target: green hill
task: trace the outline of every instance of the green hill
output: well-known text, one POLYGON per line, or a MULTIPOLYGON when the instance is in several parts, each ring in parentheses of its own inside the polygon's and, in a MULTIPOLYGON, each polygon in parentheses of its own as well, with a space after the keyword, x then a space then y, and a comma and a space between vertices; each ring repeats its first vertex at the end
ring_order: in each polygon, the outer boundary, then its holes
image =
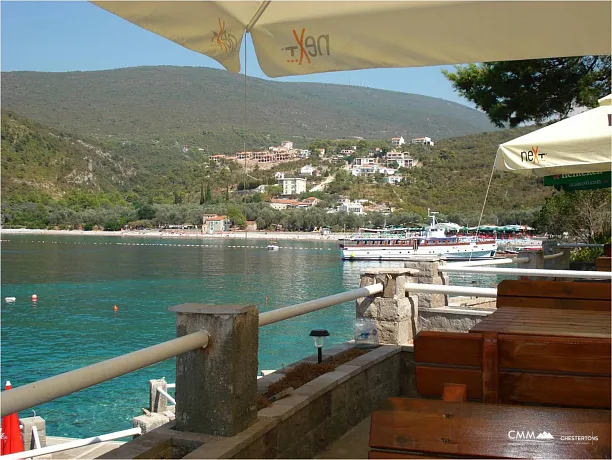
POLYGON ((247 149, 265 148, 287 138, 304 147, 312 139, 331 139, 357 136, 376 139, 387 139, 401 135, 407 138, 429 136, 435 140, 469 134, 496 130, 484 114, 462 105, 437 98, 361 87, 313 83, 278 82, 248 77, 246 119, 244 109, 244 77, 216 69, 189 67, 140 67, 101 71, 54 73, 30 72, 2 72, 2 107, 42 123, 73 133, 108 140, 158 140, 162 144, 179 143, 201 148, 210 153, 235 151, 243 148, 243 135, 247 135, 247 149))

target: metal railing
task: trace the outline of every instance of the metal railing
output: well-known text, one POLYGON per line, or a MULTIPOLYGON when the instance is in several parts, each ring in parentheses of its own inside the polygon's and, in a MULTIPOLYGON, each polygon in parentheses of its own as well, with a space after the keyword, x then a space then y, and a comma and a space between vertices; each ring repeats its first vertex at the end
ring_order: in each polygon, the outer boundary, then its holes
POLYGON ((298 304, 291 306, 280 308, 259 314, 259 327, 263 326, 298 316, 360 298, 377 294, 383 292, 383 285, 379 283, 350 291, 321 298, 298 304))
POLYGON ((1 393, 1 415, 3 416, 29 408, 81 390, 156 363, 199 348, 204 348, 208 345, 209 335, 206 331, 200 331, 153 346, 75 370, 64 373, 29 384, 23 385, 1 393))
POLYGON ((30 458, 78 448, 102 442, 112 441, 113 440, 141 434, 141 427, 137 427, 121 431, 73 441, 69 442, 25 451, 6 455, 0 457, 3 460, 14 460, 30 458))
POLYGON ((160 393, 169 401, 173 404, 177 405, 176 404, 176 400, 164 390, 163 389, 158 387, 157 390, 160 393))
POLYGON ((558 252, 560 253, 557 253, 545 255, 543 257, 544 260, 550 260, 555 259, 564 255, 564 253, 562 252, 558 252))
POLYGON ((555 245, 555 247, 560 248, 604 248, 604 244, 597 244, 577 243, 562 243, 555 245))
POLYGON ((525 263, 529 262, 529 258, 525 257, 519 257, 515 258, 492 259, 484 260, 480 260, 461 262, 454 262, 444 266, 458 267, 459 266, 463 267, 480 266, 500 265, 513 264, 518 264, 525 263))
POLYGON ((451 265, 443 265, 438 268, 438 271, 443 272, 482 273, 480 274, 497 274, 521 276, 544 277, 567 278, 598 279, 608 279, 612 280, 612 272, 604 272, 569 270, 537 269, 511 268, 477 267, 467 267, 463 266, 455 267, 451 265))
POLYGON ((497 298, 497 288, 491 288, 468 287, 458 286, 453 286, 433 284, 406 283, 405 288, 407 292, 423 293, 446 294, 462 295, 482 297, 488 297, 497 298))

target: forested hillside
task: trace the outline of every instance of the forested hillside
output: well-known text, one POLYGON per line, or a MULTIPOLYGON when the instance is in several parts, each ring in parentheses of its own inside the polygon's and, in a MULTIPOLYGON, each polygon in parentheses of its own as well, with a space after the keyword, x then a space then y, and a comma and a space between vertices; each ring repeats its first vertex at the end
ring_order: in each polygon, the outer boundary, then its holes
POLYGON ((305 147, 311 139, 338 138, 356 136, 377 139, 389 139, 400 134, 407 138, 427 136, 437 139, 496 130, 485 115, 471 108, 441 99, 411 94, 352 86, 327 84, 282 82, 248 78, 246 117, 244 109, 244 77, 219 70, 191 67, 138 67, 103 71, 54 73, 32 72, 2 72, 2 107, 35 120, 66 131, 105 140, 157 140, 162 145, 184 144, 204 149, 209 153, 233 152, 242 148, 245 134, 248 149, 266 148, 288 138, 305 147))

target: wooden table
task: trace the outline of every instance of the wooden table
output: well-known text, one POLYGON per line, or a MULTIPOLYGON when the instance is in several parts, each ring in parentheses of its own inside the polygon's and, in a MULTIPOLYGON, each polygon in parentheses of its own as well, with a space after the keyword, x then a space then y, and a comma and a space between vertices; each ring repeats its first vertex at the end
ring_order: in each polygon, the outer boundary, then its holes
POLYGON ((470 332, 475 333, 496 332, 502 334, 519 334, 555 337, 578 337, 611 339, 611 316, 610 312, 579 310, 552 309, 515 307, 501 307, 472 328, 470 332))

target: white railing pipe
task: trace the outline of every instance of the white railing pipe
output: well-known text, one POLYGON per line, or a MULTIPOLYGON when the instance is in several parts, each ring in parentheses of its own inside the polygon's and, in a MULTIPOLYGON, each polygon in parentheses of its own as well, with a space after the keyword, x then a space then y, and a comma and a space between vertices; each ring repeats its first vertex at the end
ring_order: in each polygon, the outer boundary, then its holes
POLYGON ((560 248, 602 248, 605 246, 602 244, 597 244, 575 243, 560 243, 556 245, 555 246, 555 247, 560 248))
POLYGON ((259 327, 263 326, 322 309, 361 298, 381 293, 383 290, 383 285, 379 283, 350 291, 321 298, 298 304, 277 309, 259 314, 259 327))
POLYGON ((41 446, 41 445, 39 436, 37 428, 34 424, 32 427, 32 433, 34 440, 34 444, 37 449, 42 447, 41 446))
POLYGON ((406 283, 405 288, 407 292, 422 293, 429 293, 457 295, 463 295, 481 297, 488 297, 497 298, 497 288, 491 288, 470 287, 458 286, 453 286, 432 284, 410 283, 406 283))
POLYGON ((439 266, 438 271, 444 271, 444 267, 450 266, 453 267, 463 266, 461 267, 478 266, 500 265, 513 264, 518 264, 525 263, 529 262, 529 258, 523 257, 516 258, 505 258, 485 260, 480 260, 461 262, 454 262, 447 265, 443 265, 439 266))
POLYGON ((121 431, 73 441, 46 447, 0 456, 0 459, 5 460, 17 460, 40 456, 68 450, 83 447, 101 442, 111 441, 113 440, 136 435, 140 435, 142 431, 140 427, 137 427, 121 431))
POLYGON ((168 383, 167 386, 168 389, 175 388, 176 388, 176 383, 168 383))
POLYGON ((612 279, 612 272, 605 272, 569 270, 539 269, 511 268, 477 267, 449 267, 448 265, 444 267, 444 271, 449 272, 475 273, 488 274, 498 274, 520 276, 544 277, 567 278, 598 279, 612 279))
POLYGON ((124 355, 32 383, 17 387, 1 393, 1 416, 18 412, 112 379, 117 377, 199 348, 204 348, 208 345, 209 335, 206 331, 200 331, 124 355))
POLYGON ((557 253, 545 255, 543 257, 544 260, 549 260, 557 258, 562 256, 565 254, 562 252, 558 252, 560 253, 557 253))
POLYGON ((159 392, 169 400, 172 404, 176 405, 176 400, 171 396, 164 390, 163 389, 158 387, 157 390, 159 392))

